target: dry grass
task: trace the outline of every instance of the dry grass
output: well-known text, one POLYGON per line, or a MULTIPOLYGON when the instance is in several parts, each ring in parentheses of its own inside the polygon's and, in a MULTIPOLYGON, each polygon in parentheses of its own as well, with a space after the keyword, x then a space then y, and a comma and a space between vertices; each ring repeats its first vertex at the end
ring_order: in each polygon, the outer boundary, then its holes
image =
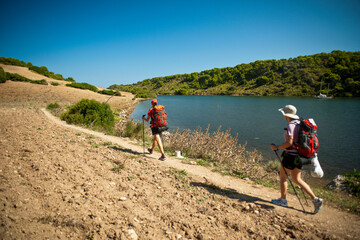
POLYGON ((193 131, 187 129, 182 131, 176 130, 171 133, 165 141, 168 150, 173 151, 178 150, 182 151, 185 156, 197 159, 199 158, 210 162, 219 163, 223 166, 232 174, 243 176, 250 176, 255 179, 271 178, 276 177, 276 174, 270 174, 266 171, 267 167, 264 167, 262 155, 257 150, 249 151, 246 150, 246 144, 242 145, 238 144, 238 134, 234 138, 230 134, 230 128, 226 132, 221 131, 221 125, 216 132, 210 133, 209 131, 210 125, 204 132, 200 127, 193 131))

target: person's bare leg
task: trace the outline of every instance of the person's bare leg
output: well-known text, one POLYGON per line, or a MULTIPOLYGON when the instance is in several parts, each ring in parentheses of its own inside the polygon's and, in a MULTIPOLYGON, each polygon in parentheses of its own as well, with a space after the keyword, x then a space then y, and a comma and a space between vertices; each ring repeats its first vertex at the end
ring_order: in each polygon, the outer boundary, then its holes
POLYGON ((154 150, 157 142, 156 138, 156 135, 153 136, 153 141, 152 148, 151 149, 153 153, 154 150))
POLYGON ((314 193, 312 191, 310 187, 307 183, 302 180, 301 175, 301 170, 297 168, 293 169, 295 170, 291 170, 291 173, 293 181, 298 185, 310 196, 312 200, 316 197, 314 193))
POLYGON ((161 139, 159 134, 155 134, 154 137, 155 140, 158 144, 161 154, 163 154, 164 156, 164 151, 161 139))
MULTIPOLYGON (((283 167, 281 167, 280 174, 280 183, 281 197, 282 199, 286 199, 287 191, 287 186, 288 188, 287 181, 287 176, 285 172, 283 167)), ((288 168, 287 170, 286 169, 287 173, 289 172, 288 168)))

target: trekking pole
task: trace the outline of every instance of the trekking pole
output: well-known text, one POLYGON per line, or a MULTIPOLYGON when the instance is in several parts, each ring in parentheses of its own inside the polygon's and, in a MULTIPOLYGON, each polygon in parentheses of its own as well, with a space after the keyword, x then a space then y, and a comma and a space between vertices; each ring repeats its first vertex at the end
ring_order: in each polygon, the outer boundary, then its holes
MULTIPOLYGON (((144 118, 143 120, 143 153, 145 156, 145 147, 144 134, 144 118)), ((145 115, 142 116, 145 117, 145 115)))
MULTIPOLYGON (((276 154, 278 159, 280 162, 281 166, 282 166, 285 173, 287 177, 287 178, 289 181, 298 199, 301 206, 302 206, 304 213, 306 212, 304 207, 300 199, 294 186, 286 171, 285 167, 283 165, 279 155, 278 156, 277 150, 274 150, 275 154, 276 154)), ((275 145, 274 143, 273 145, 275 145)))
POLYGON ((306 205, 309 206, 308 202, 306 198, 306 196, 302 188, 300 187, 301 190, 303 195, 306 202, 306 205))

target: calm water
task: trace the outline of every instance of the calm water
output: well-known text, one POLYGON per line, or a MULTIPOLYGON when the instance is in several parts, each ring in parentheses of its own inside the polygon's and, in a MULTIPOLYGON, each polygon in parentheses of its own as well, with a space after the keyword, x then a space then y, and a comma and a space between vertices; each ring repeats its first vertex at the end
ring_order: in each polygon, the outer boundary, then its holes
MULTIPOLYGON (((168 116, 168 124, 170 129, 194 129, 199 126, 204 129, 210 124, 211 131, 216 131, 220 124, 224 131, 231 128, 231 135, 239 134, 239 144, 247 143, 247 149, 255 148, 261 152, 266 160, 275 160, 276 156, 269 147, 270 143, 283 144, 283 129, 287 123, 278 109, 288 104, 296 106, 298 110, 298 114, 304 118, 313 118, 318 126, 319 150, 319 159, 325 173, 323 181, 328 182, 338 174, 352 172, 354 168, 360 171, 360 131, 359 127, 360 111, 360 99, 347 99, 339 98, 324 100, 312 98, 274 97, 241 97, 219 96, 158 96, 159 104, 165 105, 168 116)), ((151 106, 150 100, 139 103, 131 117, 141 121, 141 116, 146 113, 151 106)))

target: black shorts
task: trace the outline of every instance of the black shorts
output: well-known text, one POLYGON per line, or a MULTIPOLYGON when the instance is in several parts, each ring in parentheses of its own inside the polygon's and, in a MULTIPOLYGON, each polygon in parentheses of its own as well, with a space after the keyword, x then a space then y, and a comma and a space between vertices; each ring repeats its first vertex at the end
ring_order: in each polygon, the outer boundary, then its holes
POLYGON ((159 134, 164 131, 167 131, 168 129, 168 127, 166 126, 162 126, 164 127, 155 127, 151 128, 153 136, 154 135, 159 134))
POLYGON ((281 156, 282 156, 282 163, 285 168, 292 170, 296 168, 301 169, 302 169, 302 165, 303 165, 301 161, 299 156, 298 155, 294 155, 290 154, 285 151, 284 151, 281 156))

